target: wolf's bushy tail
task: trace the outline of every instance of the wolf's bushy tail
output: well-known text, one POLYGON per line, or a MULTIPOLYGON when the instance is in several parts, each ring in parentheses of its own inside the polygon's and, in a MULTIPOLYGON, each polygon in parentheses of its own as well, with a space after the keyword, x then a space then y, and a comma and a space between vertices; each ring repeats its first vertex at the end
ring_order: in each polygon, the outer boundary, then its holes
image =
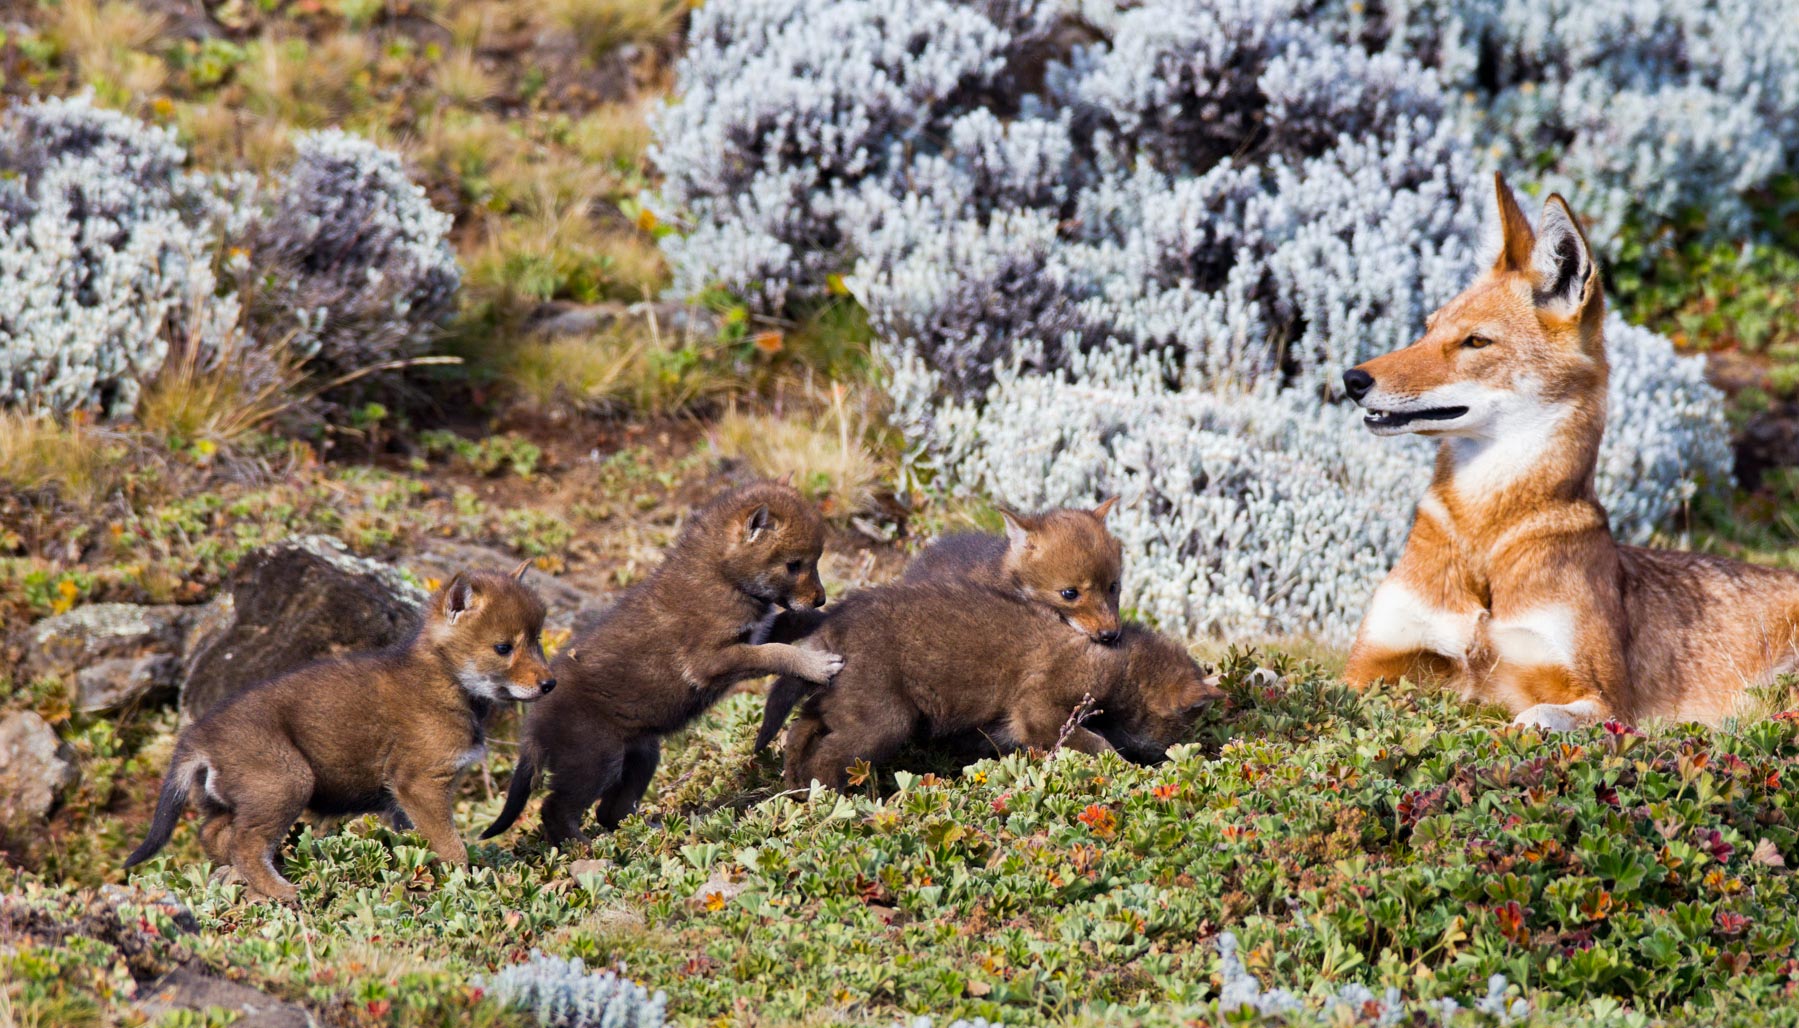
POLYGON ((783 676, 776 680, 768 692, 761 726, 755 739, 752 752, 758 752, 767 747, 785 723, 793 708, 816 688, 815 684, 794 676, 783 676))
POLYGON ((480 839, 490 839, 504 832, 512 826, 522 812, 531 795, 537 774, 536 760, 531 745, 521 746, 519 758, 511 779, 503 808, 496 820, 480 835, 480 839))
POLYGON ((163 781, 150 827, 146 839, 125 859, 124 868, 129 869, 151 858, 167 844, 186 807, 196 776, 206 770, 204 759, 198 754, 185 752, 178 747, 163 781))

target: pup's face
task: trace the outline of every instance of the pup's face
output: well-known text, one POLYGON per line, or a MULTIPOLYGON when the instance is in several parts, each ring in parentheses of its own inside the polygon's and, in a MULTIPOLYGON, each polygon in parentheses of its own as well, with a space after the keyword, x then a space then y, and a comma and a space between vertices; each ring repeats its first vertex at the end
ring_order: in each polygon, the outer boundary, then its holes
POLYGON ((512 576, 459 573, 432 598, 426 627, 436 648, 447 658, 461 687, 472 696, 491 701, 533 701, 549 693, 556 685, 540 643, 545 612, 542 602, 520 581, 528 565, 522 563, 512 576))
POLYGON ((1095 641, 1109 646, 1117 641, 1120 629, 1119 603, 1122 568, 1122 544, 1105 528, 1104 519, 1117 500, 1114 496, 1091 511, 1060 509, 1030 518, 1003 509, 1009 543, 1005 562, 1014 580, 1029 600, 1054 610, 1066 624, 1095 641))
POLYGON ((790 486, 770 483, 748 492, 741 508, 732 512, 727 528, 732 538, 724 559, 728 575, 741 591, 761 601, 789 609, 822 607, 828 599, 817 569, 824 545, 824 523, 815 508, 790 486))

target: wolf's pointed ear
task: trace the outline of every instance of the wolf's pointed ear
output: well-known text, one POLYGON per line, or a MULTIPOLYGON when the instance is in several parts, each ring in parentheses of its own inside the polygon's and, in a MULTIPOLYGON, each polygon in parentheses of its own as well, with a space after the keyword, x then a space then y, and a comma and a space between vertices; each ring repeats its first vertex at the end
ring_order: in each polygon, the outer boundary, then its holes
POLYGON ((1527 272, 1531 264, 1531 256, 1536 240, 1529 222, 1502 173, 1495 172, 1494 179, 1496 213, 1497 247, 1493 267, 1496 271, 1527 272))
POLYGON ((527 559, 523 561, 512 571, 511 576, 514 580, 522 582, 526 573, 531 565, 531 561, 527 559))
POLYGON ((757 507, 744 522, 744 543, 754 542, 769 526, 771 519, 768 506, 764 504, 757 507))
POLYGON ((473 586, 464 572, 458 571, 444 588, 443 599, 443 611, 449 623, 453 625, 473 607, 475 600, 473 586))
POLYGON ((1103 522, 1109 513, 1115 506, 1119 498, 1116 494, 1104 500, 1092 510, 1093 517, 1103 522))
POLYGON ((1028 545, 1032 526, 1028 518, 1004 506, 995 506, 1003 519, 1009 547, 1014 552, 1022 552, 1028 545))
POLYGON ((795 471, 789 470, 775 480, 775 484, 786 487, 792 487, 795 476, 795 471))
POLYGON ((1565 200, 1557 193, 1546 202, 1531 257, 1534 302, 1539 310, 1555 317, 1572 318, 1582 313, 1598 291, 1597 267, 1586 240, 1565 200))

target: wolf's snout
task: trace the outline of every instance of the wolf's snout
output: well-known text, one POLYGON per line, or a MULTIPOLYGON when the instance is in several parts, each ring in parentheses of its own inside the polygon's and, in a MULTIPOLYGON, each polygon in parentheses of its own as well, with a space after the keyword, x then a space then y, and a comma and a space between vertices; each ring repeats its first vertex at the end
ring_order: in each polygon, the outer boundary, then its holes
POLYGON ((1360 368, 1353 368, 1343 373, 1343 382, 1348 396, 1354 401, 1359 402, 1375 384, 1373 376, 1360 368))

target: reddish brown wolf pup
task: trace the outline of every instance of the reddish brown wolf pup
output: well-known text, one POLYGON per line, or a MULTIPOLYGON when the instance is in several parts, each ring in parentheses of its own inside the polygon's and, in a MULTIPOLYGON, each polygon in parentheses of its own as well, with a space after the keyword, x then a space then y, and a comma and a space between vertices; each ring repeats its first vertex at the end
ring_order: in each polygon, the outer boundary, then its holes
POLYGON ((526 563, 511 575, 459 574, 433 595, 414 638, 393 648, 315 663, 234 695, 182 732, 147 837, 125 862, 128 869, 150 858, 166 844, 192 792, 204 817, 199 838, 210 860, 235 867, 256 894, 283 901, 294 900, 297 891, 277 870, 273 857, 291 825, 305 810, 328 816, 381 812, 402 828, 416 826, 440 859, 466 864, 466 850, 452 823, 452 793, 459 774, 484 756, 484 724, 496 702, 537 699, 556 687, 539 641, 546 609, 521 582, 526 563))
MULTIPOLYGON (((846 655, 845 666, 831 687, 812 693, 787 735, 785 776, 791 786, 817 780, 842 791, 847 785, 846 769, 859 759, 878 764, 914 737, 938 739, 978 732, 998 749, 1067 747, 1091 754, 1116 750, 1133 759, 1154 761, 1190 727, 1200 707, 1222 695, 1183 646, 1141 626, 1125 624, 1115 646, 1097 646, 1043 616, 1028 603, 963 583, 897 584, 863 591, 840 603, 802 646, 823 646, 846 655), (1068 726, 1070 716, 1089 695, 1099 710, 1089 725, 1068 726)), ((772 737, 785 710, 764 725, 763 738, 772 737)))
POLYGON ((1798 655, 1799 575, 1704 555, 1617 545, 1594 489, 1596 459, 1606 419, 1608 379, 1601 275, 1574 215, 1560 196, 1551 196, 1534 231, 1503 179, 1495 179, 1500 245, 1491 265, 1467 289, 1429 317, 1419 341, 1344 373, 1345 389, 1366 411, 1366 425, 1379 435, 1414 433, 1441 440, 1433 482, 1421 500, 1404 554, 1370 601, 1346 670, 1352 684, 1408 676, 1446 681, 1467 696, 1504 706, 1522 723, 1560 730, 1612 717, 1630 720, 1658 717, 1715 724, 1732 714, 1745 690, 1793 669, 1798 655))
POLYGON ((519 758, 502 812, 482 838, 490 838, 510 828, 525 806, 539 771, 551 773, 542 815, 545 834, 553 844, 582 838, 582 818, 597 801, 599 824, 609 831, 634 810, 659 764, 660 738, 687 725, 742 680, 775 673, 827 684, 842 666, 842 659, 824 650, 766 641, 782 608, 822 606, 827 598, 816 568, 823 549, 823 523, 816 509, 785 483, 762 482, 722 494, 693 516, 661 567, 618 599, 599 621, 558 654, 553 667, 561 686, 547 702, 534 705, 525 722, 519 758))
POLYGON ((1122 544, 1105 528, 1105 518, 1118 499, 1112 496, 1090 511, 1063 507, 1028 517, 1000 508, 1007 529, 1004 537, 974 533, 949 535, 924 550, 906 567, 903 583, 964 581, 999 589, 1053 613, 1071 627, 1106 646, 1116 642, 1120 631, 1119 592, 1122 567, 1122 544))

